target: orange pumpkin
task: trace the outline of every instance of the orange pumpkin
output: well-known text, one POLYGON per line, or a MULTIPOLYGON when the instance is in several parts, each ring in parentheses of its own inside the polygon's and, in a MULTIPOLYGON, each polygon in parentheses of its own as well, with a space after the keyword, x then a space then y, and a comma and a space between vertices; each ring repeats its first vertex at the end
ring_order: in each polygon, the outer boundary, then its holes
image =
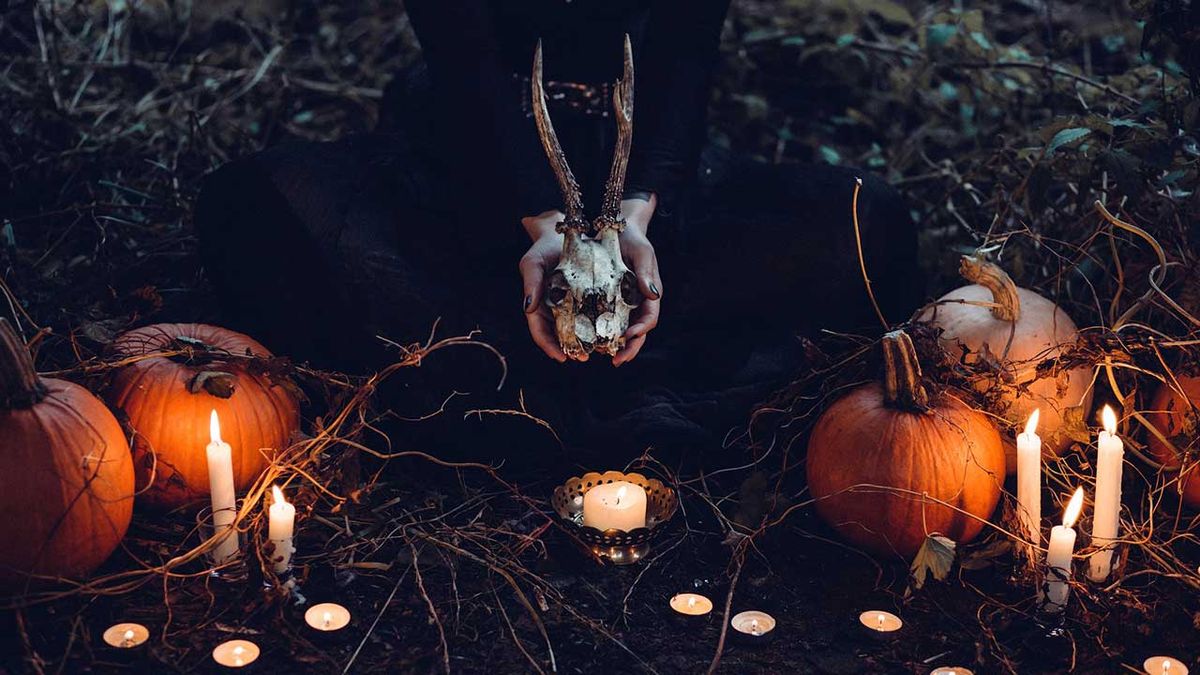
POLYGON ((911 339, 902 331, 893 331, 882 338, 885 367, 883 383, 864 384, 830 406, 818 420, 808 443, 807 470, 808 482, 818 515, 846 540, 876 554, 913 557, 929 534, 939 534, 964 543, 977 536, 999 501, 1005 476, 1004 450, 999 433, 988 417, 946 393, 930 396, 921 382, 921 371, 911 339))
POLYGON ((271 352, 248 336, 222 328, 203 324, 155 324, 120 335, 112 346, 116 356, 130 360, 116 375, 106 396, 112 406, 123 411, 133 434, 133 448, 139 488, 139 502, 152 508, 168 509, 196 503, 209 494, 206 448, 210 440, 210 414, 216 409, 221 421, 222 438, 232 446, 235 483, 239 491, 246 489, 262 474, 272 457, 288 445, 299 424, 298 401, 290 384, 251 367, 244 356, 271 357, 271 352))
POLYGON ((1193 508, 1200 508, 1200 461, 1194 452, 1197 448, 1197 433, 1200 429, 1200 376, 1184 376, 1176 378, 1181 392, 1166 384, 1160 386, 1144 416, 1153 427, 1148 435, 1147 446, 1151 454, 1170 471, 1177 472, 1187 464, 1180 482, 1181 496, 1185 504, 1193 508), (1189 451, 1193 451, 1190 457, 1184 456, 1189 451))
MULTIPOLYGON (((1043 441, 1043 452, 1056 457, 1072 442, 1064 423, 1068 408, 1079 407, 1087 411, 1091 398, 1091 369, 1085 367, 1059 371, 1053 376, 1038 378, 1037 367, 1040 362, 1056 357, 1076 341, 1077 329, 1073 321, 1054 303, 1033 291, 1018 287, 999 266, 973 256, 963 256, 960 267, 962 276, 973 283, 947 293, 917 319, 932 322, 942 330, 940 341, 952 359, 982 365, 985 360, 995 360, 976 383, 978 391, 997 390, 993 412, 1021 430, 1034 409, 1040 409, 1038 432, 1043 441)), ((1004 436, 1007 471, 1012 474, 1016 468, 1015 433, 1004 436)))
POLYGON ((76 579, 88 575, 111 555, 124 536, 131 521, 134 497, 134 469, 124 431, 103 403, 84 388, 71 382, 38 377, 27 349, 5 319, 0 319, 0 475, 5 480, 0 498, 0 589, 17 593, 36 580, 29 575, 76 579))

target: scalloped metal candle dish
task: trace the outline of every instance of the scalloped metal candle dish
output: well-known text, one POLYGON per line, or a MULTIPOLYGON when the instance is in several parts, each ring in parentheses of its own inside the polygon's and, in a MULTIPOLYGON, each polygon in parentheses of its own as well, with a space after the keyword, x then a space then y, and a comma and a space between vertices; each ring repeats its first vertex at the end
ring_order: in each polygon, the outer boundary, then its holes
POLYGON ((677 497, 674 490, 657 479, 648 478, 638 473, 625 473, 618 471, 609 471, 602 473, 590 472, 578 477, 572 477, 554 490, 552 504, 557 514, 577 527, 578 538, 594 556, 602 560, 606 559, 614 564, 623 565, 636 563, 646 556, 650 548, 650 542, 653 531, 672 517, 678 505, 677 497), (634 529, 628 532, 614 529, 604 531, 583 525, 583 495, 596 486, 617 482, 624 481, 640 486, 645 490, 647 499, 646 527, 634 529))

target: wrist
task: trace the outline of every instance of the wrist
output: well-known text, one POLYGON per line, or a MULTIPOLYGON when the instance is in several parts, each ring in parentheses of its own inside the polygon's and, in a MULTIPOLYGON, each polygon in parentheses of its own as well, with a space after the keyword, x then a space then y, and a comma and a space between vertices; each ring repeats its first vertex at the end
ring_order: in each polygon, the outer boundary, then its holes
POLYGON ((548 210, 537 215, 522 217, 521 222, 531 240, 534 241, 553 235, 557 235, 556 225, 565 218, 565 214, 558 210, 548 210))
POLYGON ((646 235, 650 223, 654 215, 658 199, 654 193, 645 193, 649 197, 643 199, 640 195, 636 197, 629 195, 621 203, 622 216, 626 221, 628 227, 638 230, 640 234, 646 235))

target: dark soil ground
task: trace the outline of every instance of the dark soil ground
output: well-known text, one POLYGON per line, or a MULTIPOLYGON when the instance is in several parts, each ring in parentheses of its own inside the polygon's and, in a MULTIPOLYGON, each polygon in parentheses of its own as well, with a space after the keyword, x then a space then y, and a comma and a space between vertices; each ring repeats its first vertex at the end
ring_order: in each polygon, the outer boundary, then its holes
MULTIPOLYGON (((255 560, 244 582, 212 580, 201 563, 159 567, 200 542, 190 515, 137 514, 126 542, 91 586, 9 600, 0 621, 2 672, 209 672, 211 647, 236 634, 263 646, 258 672, 703 672, 926 673, 938 665, 964 665, 979 673, 1138 672, 1145 657, 1164 652, 1200 669, 1199 555, 1190 514, 1170 506, 1131 513, 1146 538, 1128 549, 1121 582, 1108 589, 1079 585, 1060 627, 1034 612, 1033 589, 997 531, 959 552, 950 575, 917 589, 905 563, 874 560, 839 543, 804 504, 803 437, 831 386, 861 378, 867 364, 808 372, 734 431, 724 452, 658 464, 652 451, 638 465, 677 484, 683 509, 656 538, 650 559, 632 567, 600 566, 580 552, 547 504, 554 486, 585 467, 449 466, 418 455, 382 461, 339 442, 354 439, 379 452, 412 450, 441 455, 368 401, 349 397, 365 381, 300 370, 296 374, 310 396, 304 415, 314 437, 333 424, 335 443, 308 468, 344 501, 314 489, 299 490, 301 591, 310 602, 338 600, 357 618, 338 640, 318 640, 302 628, 302 609, 263 580, 255 560), (730 610, 768 610, 780 623, 767 645, 721 644, 727 598, 730 610), (122 664, 98 637, 116 620, 144 622, 153 631, 149 647, 122 664), (681 625, 667 608, 668 597, 685 589, 705 593, 717 606, 708 622, 681 625), (895 611, 907 624, 893 639, 875 639, 856 622, 865 608, 895 611), (392 443, 360 422, 384 424, 392 443)), ((1200 267, 1196 264, 1197 62, 1195 14, 1184 1, 923 3, 882 0, 735 1, 726 29, 711 118, 718 143, 772 162, 827 161, 878 170, 905 190, 921 223, 929 298, 951 288, 958 253, 991 246, 1022 283, 1051 295, 1102 343, 1143 364, 1139 339, 1108 340, 1113 309, 1141 296, 1156 256, 1137 238, 1115 236, 1091 206, 1096 199, 1150 231, 1174 263, 1166 287, 1178 306, 1155 303, 1141 320, 1186 345, 1196 332, 1179 311, 1200 314, 1200 267)), ((418 53, 402 9, 394 3, 210 2, 186 20, 176 14, 185 3, 148 3, 145 10, 105 9, 105 3, 9 2, 0 18, 0 309, 37 348, 39 369, 101 387, 105 369, 95 360, 119 331, 153 321, 222 321, 194 251, 189 211, 202 174, 231 159, 289 138, 324 140, 372 128, 385 83, 418 53)), ((526 417, 474 420, 480 438, 517 426, 544 442, 548 432, 526 417)), ((1163 491, 1149 468, 1126 491, 1130 505, 1163 491)), ((854 341, 815 335, 825 365, 853 349, 854 341)), ((1055 484, 1090 471, 1082 445, 1069 453, 1055 484)), ((1196 357, 1186 350, 1167 359, 1184 367, 1196 357)), ((393 336, 400 343, 421 343, 427 336, 393 336)))

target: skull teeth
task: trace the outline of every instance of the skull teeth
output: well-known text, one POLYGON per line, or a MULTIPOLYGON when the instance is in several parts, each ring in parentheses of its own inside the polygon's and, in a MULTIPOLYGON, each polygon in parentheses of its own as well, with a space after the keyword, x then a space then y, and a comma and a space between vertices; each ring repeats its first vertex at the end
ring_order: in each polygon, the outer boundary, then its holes
POLYGON ((583 314, 577 314, 575 318, 575 336, 580 342, 589 345, 593 345, 596 341, 597 335, 596 326, 590 318, 583 314))

